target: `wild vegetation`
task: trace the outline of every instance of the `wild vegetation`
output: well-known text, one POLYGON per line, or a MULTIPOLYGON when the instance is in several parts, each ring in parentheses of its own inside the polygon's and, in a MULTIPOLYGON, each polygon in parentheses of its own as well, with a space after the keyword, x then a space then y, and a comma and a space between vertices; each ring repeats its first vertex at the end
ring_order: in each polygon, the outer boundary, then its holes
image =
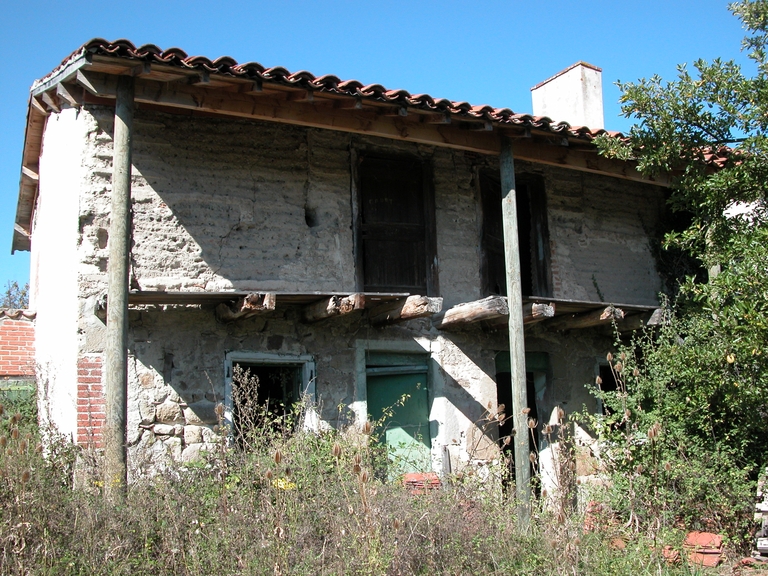
POLYGON ((652 533, 677 524, 722 532, 735 541, 748 542, 755 531, 751 519, 756 477, 768 462, 768 247, 768 220, 766 216, 766 178, 768 171, 768 1, 750 0, 731 3, 730 10, 741 19, 748 34, 743 43, 756 70, 751 76, 733 61, 695 62, 692 71, 681 65, 677 79, 668 83, 657 77, 621 85, 624 115, 637 120, 627 140, 602 138, 603 154, 636 160, 644 173, 668 177, 672 185, 670 203, 678 222, 688 222, 665 235, 666 263, 671 254, 686 256, 700 271, 693 274, 690 265, 671 270, 676 280, 662 329, 637 336, 630 342, 619 342, 610 363, 619 384, 617 392, 598 393, 612 412, 593 423, 601 432, 612 480, 611 495, 614 509, 639 530, 652 533))
POLYGON ((0 308, 21 309, 26 309, 29 304, 29 285, 20 286, 17 281, 7 281, 5 289, 0 298, 0 308))
MULTIPOLYGON (((0 572, 7 574, 415 574, 688 574, 697 572, 685 564, 667 565, 659 546, 605 516, 597 527, 593 518, 585 530, 582 516, 568 505, 567 512, 535 503, 531 529, 521 530, 516 521, 515 503, 503 492, 498 476, 482 479, 468 470, 445 480, 441 488, 415 493, 380 472, 387 459, 376 443, 377 427, 319 433, 301 431, 302 413, 285 417, 255 406, 241 422, 240 447, 221 446, 196 465, 181 466, 129 486, 124 504, 105 502, 98 479, 73 476, 73 463, 89 454, 76 452, 66 441, 51 436, 44 453, 35 421, 33 399, 5 402, 0 422, 0 572)), ((669 543, 679 544, 681 536, 670 533, 669 543)))

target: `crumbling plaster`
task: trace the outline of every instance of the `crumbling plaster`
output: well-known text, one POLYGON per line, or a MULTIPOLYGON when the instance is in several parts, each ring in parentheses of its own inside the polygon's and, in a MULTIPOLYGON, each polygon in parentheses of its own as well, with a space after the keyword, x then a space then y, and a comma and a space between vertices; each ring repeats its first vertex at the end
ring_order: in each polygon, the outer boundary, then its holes
MULTIPOLYGON (((480 298, 479 214, 475 166, 495 161, 460 152, 269 123, 196 118, 138 110, 134 126, 132 286, 148 290, 355 291, 351 150, 373 149, 420 155, 433 168, 440 289, 445 307, 480 298)), ((357 314, 312 325, 303 324, 295 308, 230 324, 218 324, 211 309, 158 307, 130 312, 129 440, 134 470, 149 454, 187 460, 216 442, 214 404, 223 399, 224 357, 231 350, 313 355, 317 368, 317 395, 323 419, 334 426, 346 423, 335 407, 359 403, 357 354, 362 342, 385 342, 406 348, 416 340, 426 341, 432 364, 432 414, 435 460, 440 460, 442 447, 448 445, 452 460, 470 457, 477 445, 487 454, 489 438, 478 438, 470 432, 496 402, 494 353, 507 348, 506 332, 441 334, 426 320, 375 330, 357 314)), ((662 197, 657 188, 591 175, 518 163, 518 170, 543 172, 547 188, 555 297, 597 300, 595 281, 608 302, 653 302, 659 286, 646 235, 657 223, 662 197)), ((40 246, 58 250, 69 302, 79 298, 79 319, 71 315, 52 332, 75 342, 80 354, 103 352, 104 324, 94 313, 98 297, 105 292, 111 180, 112 109, 96 107, 50 115, 44 154, 59 155, 67 161, 43 172, 47 181, 59 183, 55 194, 42 186, 37 218, 42 223, 50 209, 60 222, 79 222, 79 229, 57 238, 49 233, 56 225, 38 226, 32 253, 42 271, 40 246), (52 143, 61 124, 61 142, 55 148, 52 143), (60 211, 46 207, 61 202, 60 211)), ((601 352, 610 342, 585 330, 576 338, 536 328, 528 347, 551 354, 552 384, 544 398, 548 407, 567 402, 574 410, 595 403, 581 387, 593 379, 595 349, 601 352)), ((38 271, 43 321, 65 320, 52 310, 57 291, 38 271)), ((61 383, 76 379, 69 373, 76 351, 60 346, 61 383)), ((52 355, 58 344, 48 341, 41 354, 52 355)))

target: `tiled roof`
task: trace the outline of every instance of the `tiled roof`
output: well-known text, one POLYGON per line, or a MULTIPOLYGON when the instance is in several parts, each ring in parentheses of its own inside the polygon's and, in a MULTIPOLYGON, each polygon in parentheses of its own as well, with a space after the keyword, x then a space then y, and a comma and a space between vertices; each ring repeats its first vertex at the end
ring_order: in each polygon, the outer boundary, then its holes
POLYGON ((469 119, 547 131, 564 136, 590 141, 602 133, 621 138, 622 133, 607 131, 603 129, 595 130, 582 126, 572 126, 565 122, 557 122, 547 117, 516 113, 508 108, 497 108, 486 105, 473 105, 469 103, 434 97, 428 94, 413 94, 403 89, 389 89, 379 84, 365 84, 353 79, 343 80, 333 75, 316 76, 305 70, 292 72, 280 66, 267 68, 256 62, 239 63, 227 55, 214 60, 201 56, 190 56, 179 48, 161 49, 152 43, 137 47, 129 41, 123 39, 110 42, 103 39, 93 39, 85 44, 62 62, 61 66, 37 82, 34 87, 43 83, 74 59, 86 54, 118 57, 151 63, 168 65, 182 69, 300 88, 310 91, 323 92, 369 100, 450 115, 456 115, 469 119))

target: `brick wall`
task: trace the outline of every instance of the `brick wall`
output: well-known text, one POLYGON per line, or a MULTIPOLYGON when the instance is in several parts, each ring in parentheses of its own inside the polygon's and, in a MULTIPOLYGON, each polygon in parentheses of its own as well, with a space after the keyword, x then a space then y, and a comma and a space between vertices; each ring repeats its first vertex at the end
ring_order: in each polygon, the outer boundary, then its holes
POLYGON ((105 420, 105 400, 102 379, 102 358, 100 354, 92 354, 88 355, 81 355, 78 359, 77 408, 77 444, 94 448, 103 448, 103 428, 105 420))
POLYGON ((34 326, 29 315, 21 311, 0 310, 0 379, 25 377, 34 378, 35 374, 34 351, 34 326))

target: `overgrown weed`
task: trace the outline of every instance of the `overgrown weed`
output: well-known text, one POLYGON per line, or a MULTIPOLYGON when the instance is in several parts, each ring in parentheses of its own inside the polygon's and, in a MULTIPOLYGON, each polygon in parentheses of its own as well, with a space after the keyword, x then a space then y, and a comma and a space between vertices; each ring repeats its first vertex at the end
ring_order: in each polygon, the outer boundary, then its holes
POLYGON ((417 494, 373 472, 382 453, 375 448, 376 427, 367 424, 362 430, 311 432, 302 427, 303 412, 300 408, 267 418, 259 411, 255 429, 248 428, 240 445, 227 445, 228 430, 220 430, 222 449, 208 452, 208 459, 131 483, 124 506, 105 503, 97 484, 73 490, 70 457, 62 450, 50 450, 47 458, 38 447, 33 413, 17 418, 15 408, 0 416, 0 470, 0 572, 11 574, 370 574, 547 574, 688 573, 686 569, 670 566, 641 539, 621 551, 608 545, 610 533, 584 533, 581 517, 570 507, 566 515, 538 506, 530 529, 521 533, 515 522, 515 503, 500 490, 481 490, 475 476, 444 480, 442 488, 417 494))

